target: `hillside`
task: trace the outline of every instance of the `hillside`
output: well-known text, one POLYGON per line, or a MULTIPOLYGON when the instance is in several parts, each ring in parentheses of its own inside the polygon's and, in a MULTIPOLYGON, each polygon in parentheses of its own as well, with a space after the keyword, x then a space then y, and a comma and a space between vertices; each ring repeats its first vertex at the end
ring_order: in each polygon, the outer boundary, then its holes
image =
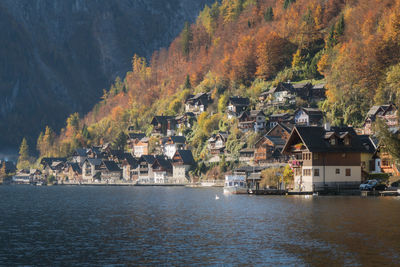
POLYGON ((153 1, 131 0, 112 1, 104 0, 97 1, 65 0, 2 0, 0 4, 0 37, 1 41, 0 58, 2 65, 0 69, 1 92, 0 105, 0 145, 3 149, 8 146, 15 147, 20 143, 23 136, 28 136, 33 145, 39 132, 46 124, 56 129, 62 128, 67 115, 73 112, 87 113, 98 102, 104 88, 108 88, 117 76, 123 76, 130 69, 133 53, 149 58, 154 50, 168 45, 182 29, 184 20, 192 21, 209 0, 159 0, 153 1))
MULTIPOLYGON (((400 72, 400 0, 368 0, 364 1, 324 0, 242 0, 224 1, 205 7, 194 24, 185 26, 182 32, 171 44, 169 48, 154 52, 150 62, 138 56, 133 57, 132 67, 123 80, 117 82, 103 94, 103 100, 81 120, 75 115, 71 116, 58 138, 54 138, 41 149, 42 155, 66 155, 75 147, 112 142, 116 142, 120 132, 125 132, 130 125, 139 130, 151 133, 150 119, 155 115, 177 115, 183 112, 183 104, 189 93, 210 92, 214 103, 207 112, 199 116, 195 125, 187 133, 196 158, 204 157, 205 141, 213 131, 230 130, 230 140, 241 138, 233 122, 226 118, 225 107, 228 97, 235 95, 248 96, 253 106, 259 94, 282 81, 322 80, 326 83, 328 100, 316 104, 327 114, 327 118, 333 125, 350 124, 357 126, 362 124, 364 116, 372 104, 397 101, 400 72)), ((53 136, 48 128, 46 136, 53 136)))

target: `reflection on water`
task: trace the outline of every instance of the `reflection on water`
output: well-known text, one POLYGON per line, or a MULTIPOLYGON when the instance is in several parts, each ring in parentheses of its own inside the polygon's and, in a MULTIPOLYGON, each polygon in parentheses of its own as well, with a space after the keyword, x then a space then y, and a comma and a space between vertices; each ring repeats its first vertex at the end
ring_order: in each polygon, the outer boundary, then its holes
POLYGON ((0 265, 18 264, 23 265, 61 265, 148 264, 153 265, 160 264, 185 265, 198 263, 205 264, 322 265, 395 265, 400 262, 400 198, 320 197, 315 198, 272 196, 222 195, 222 189, 199 189, 168 187, 58 187, 1 186, 0 191, 0 265), (214 199, 216 194, 220 196, 219 200, 214 199))

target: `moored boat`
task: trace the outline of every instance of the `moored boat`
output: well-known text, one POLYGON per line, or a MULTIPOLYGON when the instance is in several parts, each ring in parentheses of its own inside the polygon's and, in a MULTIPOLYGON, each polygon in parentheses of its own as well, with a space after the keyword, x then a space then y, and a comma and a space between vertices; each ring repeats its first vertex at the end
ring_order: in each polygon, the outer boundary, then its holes
POLYGON ((246 185, 246 180, 245 176, 241 175, 226 175, 225 178, 224 193, 229 194, 247 194, 248 192, 247 183, 246 185))

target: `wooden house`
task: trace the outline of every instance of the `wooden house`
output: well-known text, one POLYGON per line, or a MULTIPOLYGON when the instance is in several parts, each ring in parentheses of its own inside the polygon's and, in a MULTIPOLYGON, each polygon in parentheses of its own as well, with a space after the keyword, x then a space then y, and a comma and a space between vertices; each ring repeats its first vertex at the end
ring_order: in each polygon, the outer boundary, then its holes
POLYGON ((276 125, 279 123, 292 123, 293 121, 293 116, 288 113, 276 113, 278 114, 274 114, 270 115, 268 121, 269 129, 271 129, 276 125))
POLYGON ((284 123, 278 122, 277 124, 268 131, 266 135, 269 136, 273 136, 278 137, 286 141, 289 139, 291 132, 294 126, 295 125, 293 125, 289 123, 284 123))
POLYGON ((206 111, 208 106, 212 103, 211 94, 212 93, 199 93, 195 95, 190 95, 188 99, 185 102, 185 112, 191 112, 197 115, 201 114, 201 113, 206 111))
POLYGON ((155 135, 170 136, 175 134, 175 132, 177 125, 176 121, 174 116, 165 116, 161 115, 163 116, 154 116, 151 122, 151 125, 153 125, 153 134, 155 135))
POLYGON ((155 157, 152 155, 142 155, 138 160, 138 180, 137 180, 139 184, 143 184, 150 183, 154 181, 154 175, 153 171, 152 166, 155 161, 155 157))
POLYGON ((177 124, 177 128, 181 134, 182 133, 185 128, 191 128, 196 120, 195 114, 192 112, 187 112, 182 115, 176 116, 175 119, 177 124))
POLYGON ((286 142, 285 140, 279 137, 265 135, 257 141, 255 145, 254 154, 254 162, 259 163, 264 163, 274 161, 279 161, 284 159, 285 158, 281 156, 281 151, 286 142))
POLYGON ((191 151, 189 150, 177 150, 172 158, 173 172, 173 183, 181 184, 188 183, 190 180, 188 173, 192 166, 194 166, 195 162, 191 151))
POLYGON ((370 135, 374 133, 373 126, 375 122, 378 118, 382 119, 386 123, 389 128, 395 128, 399 126, 399 123, 397 115, 397 107, 393 104, 387 104, 385 105, 377 105, 370 108, 365 119, 363 129, 363 133, 366 134, 370 135))
POLYGON ((125 158, 122 163, 122 176, 125 181, 133 182, 137 182, 138 178, 138 160, 132 157, 128 158, 125 158))
POLYGON ((208 148, 211 154, 213 155, 217 155, 224 154, 225 152, 225 147, 227 139, 229 135, 229 133, 225 132, 220 132, 217 134, 213 134, 207 141, 208 148))
POLYGON ((160 144, 162 148, 163 154, 167 156, 170 160, 173 157, 176 151, 181 149, 185 149, 186 145, 186 138, 183 136, 171 136, 169 137, 163 138, 160 140, 160 144))
POLYGON ((247 109, 250 103, 250 102, 249 98, 245 98, 237 96, 233 96, 235 97, 230 97, 229 99, 227 108, 228 118, 232 118, 237 117, 244 111, 247 109))
POLYGON ((324 190, 331 188, 335 189, 339 188, 343 189, 347 188, 357 189, 362 180, 361 155, 366 149, 352 127, 330 127, 327 124, 326 127, 310 126, 295 126, 288 140, 283 149, 283 153, 290 156, 291 160, 289 162, 294 171, 294 190, 312 192, 324 190))
POLYGON ((251 111, 245 111, 240 114, 238 118, 239 121, 238 128, 243 132, 251 131, 260 132, 265 130, 266 121, 265 120, 265 115, 263 111, 257 110, 253 110, 251 111))
POLYGON ((313 85, 311 89, 310 100, 313 101, 320 101, 326 99, 326 90, 325 83, 318 83, 320 84, 313 85))

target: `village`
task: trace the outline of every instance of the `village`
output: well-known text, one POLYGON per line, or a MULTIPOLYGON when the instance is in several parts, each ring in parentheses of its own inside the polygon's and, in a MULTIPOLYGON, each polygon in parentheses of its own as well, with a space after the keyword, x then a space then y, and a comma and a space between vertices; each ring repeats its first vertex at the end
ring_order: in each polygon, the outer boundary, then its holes
POLYGON ((152 128, 151 133, 138 132, 133 126, 127 129, 128 136, 125 149, 116 150, 108 143, 102 145, 76 149, 70 157, 64 158, 43 157, 40 162, 41 168, 17 170, 10 161, 2 163, 8 172, 16 172, 12 179, 12 183, 42 185, 46 184, 83 185, 167 185, 224 186, 224 177, 203 177, 194 171, 202 166, 214 166, 223 162, 231 163, 224 174, 245 176, 247 188, 259 190, 263 170, 270 168, 283 168, 288 165, 292 174, 292 181, 266 187, 283 189, 292 192, 323 192, 331 190, 359 189, 361 183, 374 179, 384 182, 389 186, 396 183, 400 175, 396 161, 384 150, 375 134, 374 123, 379 119, 384 121, 390 131, 397 132, 399 128, 396 105, 390 103, 371 107, 367 114, 363 127, 357 128, 350 126, 333 126, 327 121, 323 112, 314 104, 325 99, 326 88, 324 84, 296 83, 285 82, 266 90, 260 94, 256 103, 251 104, 249 98, 241 96, 231 96, 227 102, 225 113, 229 119, 237 121, 237 129, 244 135, 255 134, 259 137, 252 145, 244 143, 234 156, 227 148, 229 132, 219 131, 214 133, 206 140, 207 148, 207 155, 204 159, 196 161, 193 155, 194 148, 189 144, 184 130, 192 127, 202 113, 206 111, 213 101, 210 93, 206 92, 188 96, 184 104, 184 113, 177 116, 155 115, 150 123, 152 128), (276 110, 288 106, 295 107, 295 112, 279 112, 269 114, 265 111, 276 110))

